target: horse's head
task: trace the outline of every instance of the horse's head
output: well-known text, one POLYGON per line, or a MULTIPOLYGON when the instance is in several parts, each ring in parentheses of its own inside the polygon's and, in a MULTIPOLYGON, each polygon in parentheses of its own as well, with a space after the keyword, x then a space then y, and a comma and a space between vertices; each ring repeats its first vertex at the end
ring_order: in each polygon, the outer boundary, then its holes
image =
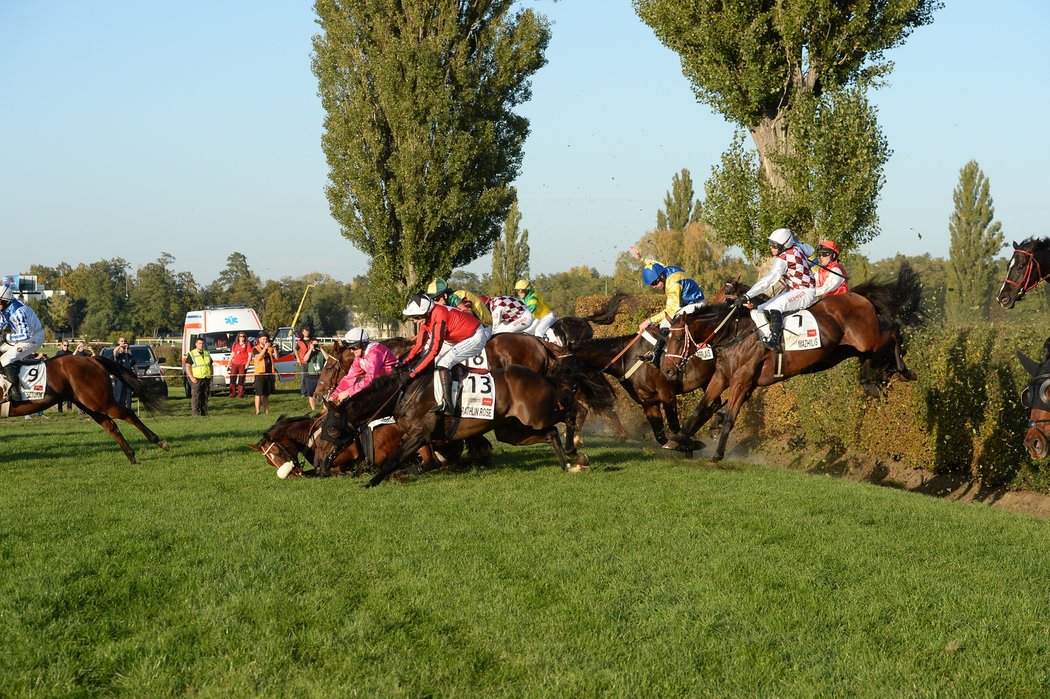
POLYGON ((1010 309, 1043 279, 1050 274, 1050 238, 1039 239, 1029 238, 1018 245, 1015 241, 1013 245, 1014 251, 1007 269, 1007 274, 997 296, 998 303, 1005 309, 1010 309))
POLYGON ((677 381, 681 375, 688 360, 695 353, 697 344, 692 334, 687 317, 683 316, 674 321, 667 335, 663 356, 660 361, 660 368, 665 378, 671 381, 677 381))
POLYGON ((746 284, 741 283, 738 278, 734 278, 725 281, 721 286, 716 294, 710 299, 709 303, 714 304, 729 302, 735 299, 741 294, 746 292, 749 288, 746 284))
POLYGON ((1048 338, 1043 348, 1043 363, 1039 364, 1019 351, 1017 353, 1019 361, 1032 378, 1021 394, 1021 404, 1030 411, 1027 429, 1024 439, 1025 445, 1032 459, 1042 459, 1050 455, 1050 439, 1044 430, 1045 425, 1050 422, 1050 338, 1048 338))

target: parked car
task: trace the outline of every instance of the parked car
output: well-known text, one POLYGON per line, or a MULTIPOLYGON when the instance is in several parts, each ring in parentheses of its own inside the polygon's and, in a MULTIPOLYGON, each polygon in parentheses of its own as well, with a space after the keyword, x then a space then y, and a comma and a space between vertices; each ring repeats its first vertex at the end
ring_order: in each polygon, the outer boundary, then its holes
MULTIPOLYGON (((162 358, 158 358, 152 346, 147 344, 133 344, 128 346, 136 362, 135 368, 137 373, 144 381, 149 392, 168 397, 168 387, 160 365, 166 361, 162 358)), ((112 360, 114 356, 114 347, 110 346, 102 349, 100 355, 112 360)))

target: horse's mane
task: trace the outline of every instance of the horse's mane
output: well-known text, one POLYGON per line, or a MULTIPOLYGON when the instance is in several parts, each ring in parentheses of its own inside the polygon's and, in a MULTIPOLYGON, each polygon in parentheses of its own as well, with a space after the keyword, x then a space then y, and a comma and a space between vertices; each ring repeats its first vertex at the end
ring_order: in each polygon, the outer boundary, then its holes
POLYGON ((263 438, 270 439, 272 434, 276 431, 291 425, 293 423, 308 420, 312 421, 314 417, 310 415, 294 416, 288 416, 281 414, 277 420, 263 435, 263 438))
POLYGON ((868 299, 875 307, 881 327, 885 329, 899 323, 906 325, 917 325, 925 319, 921 309, 921 295, 922 289, 920 277, 906 261, 900 267, 896 281, 888 282, 878 279, 871 279, 852 287, 850 291, 868 299))
POLYGON ((376 378, 366 387, 361 391, 353 395, 347 404, 352 404, 354 411, 361 414, 374 412, 379 409, 390 396, 391 392, 398 388, 398 378, 396 374, 388 374, 376 378))
POLYGON ((1036 238, 1033 236, 1022 241, 1017 247, 1017 249, 1022 249, 1031 252, 1040 252, 1050 249, 1050 237, 1036 238))

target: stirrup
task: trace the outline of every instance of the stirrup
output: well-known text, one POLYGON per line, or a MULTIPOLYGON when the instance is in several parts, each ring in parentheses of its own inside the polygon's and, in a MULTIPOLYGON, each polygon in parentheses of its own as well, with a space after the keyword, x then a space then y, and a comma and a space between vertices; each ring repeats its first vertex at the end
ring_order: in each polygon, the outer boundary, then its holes
POLYGON ((765 348, 771 351, 779 351, 779 346, 775 339, 772 336, 764 338, 760 338, 759 343, 765 348))

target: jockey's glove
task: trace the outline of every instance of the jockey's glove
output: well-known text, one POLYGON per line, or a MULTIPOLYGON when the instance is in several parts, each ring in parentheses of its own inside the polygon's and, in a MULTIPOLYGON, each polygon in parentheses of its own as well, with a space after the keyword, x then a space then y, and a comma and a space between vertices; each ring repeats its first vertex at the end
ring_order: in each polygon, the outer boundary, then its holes
POLYGON ((747 304, 750 300, 746 294, 741 294, 734 300, 734 307, 741 307, 747 304))

